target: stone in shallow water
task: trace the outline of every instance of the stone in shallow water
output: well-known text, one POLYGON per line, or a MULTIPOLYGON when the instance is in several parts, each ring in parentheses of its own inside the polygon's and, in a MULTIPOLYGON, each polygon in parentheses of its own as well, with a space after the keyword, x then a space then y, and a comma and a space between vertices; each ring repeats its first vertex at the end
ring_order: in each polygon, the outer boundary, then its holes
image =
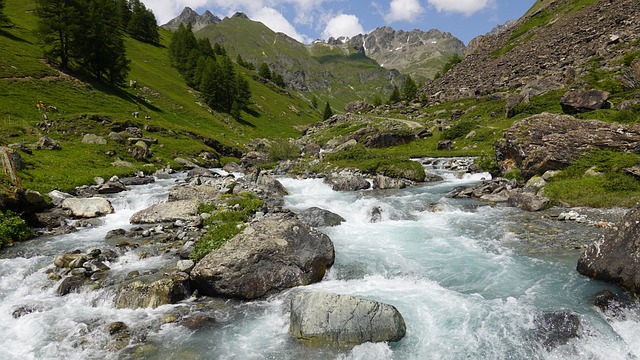
POLYGON ((351 346, 369 342, 398 341, 404 337, 406 331, 406 327, 403 317, 394 306, 354 296, 320 292, 306 292, 296 294, 291 301, 291 309, 289 333, 296 338, 312 345, 327 344, 341 346, 351 346))

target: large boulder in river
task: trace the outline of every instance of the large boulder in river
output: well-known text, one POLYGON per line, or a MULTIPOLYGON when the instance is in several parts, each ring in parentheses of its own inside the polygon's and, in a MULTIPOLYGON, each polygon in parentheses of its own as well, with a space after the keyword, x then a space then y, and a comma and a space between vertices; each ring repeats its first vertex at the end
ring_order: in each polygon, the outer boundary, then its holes
POLYGON ((310 284, 321 280, 334 261, 334 247, 329 237, 300 222, 293 214, 278 213, 251 224, 239 234, 227 242, 220 248, 211 252, 198 262, 191 272, 191 276, 197 290, 204 295, 249 299, 253 299, 291 287, 310 284))
POLYGON ((608 123, 592 120, 581 120, 571 116, 543 113, 519 121, 506 131, 504 137, 498 143, 496 147, 496 155, 502 174, 514 170, 517 166, 525 181, 535 175, 541 175, 550 170, 560 170, 571 164, 575 160, 593 148, 599 148, 623 151, 640 152, 640 124, 626 124, 608 123))
POLYGON ((182 200, 165 203, 156 204, 135 213, 131 216, 130 221, 133 224, 143 224, 167 222, 174 222, 178 220, 189 221, 194 220, 197 216, 200 202, 196 200, 182 200))
POLYGON ((159 279, 149 278, 140 278, 119 288, 115 300, 115 306, 118 308, 128 308, 132 309, 141 308, 155 308, 162 305, 169 304, 174 304, 189 297, 191 293, 188 274, 177 272, 159 279))
POLYGON ((324 178, 324 182, 331 185, 332 189, 335 191, 353 191, 369 189, 371 185, 367 179, 363 176, 359 174, 353 172, 347 171, 342 171, 338 173, 330 173, 324 178))
POLYGON ((618 226, 607 232, 604 237, 590 245, 579 259, 577 269, 583 275, 617 284, 635 293, 640 293, 640 204, 628 212, 618 226))
POLYGON ((109 200, 101 197, 93 197, 89 198, 65 198, 62 203, 62 208, 70 210, 73 216, 83 218, 91 218, 105 215, 115 212, 109 200))
POLYGON ((339 215, 331 212, 327 210, 316 207, 312 207, 302 211, 298 214, 298 218, 304 223, 312 227, 336 226, 340 224, 346 220, 339 215))
POLYGON ((313 345, 326 344, 340 346, 351 346, 369 342, 398 341, 403 338, 406 332, 406 327, 403 317, 394 306, 353 296, 319 292, 303 292, 295 295, 291 301, 290 325, 289 332, 296 338, 313 345))

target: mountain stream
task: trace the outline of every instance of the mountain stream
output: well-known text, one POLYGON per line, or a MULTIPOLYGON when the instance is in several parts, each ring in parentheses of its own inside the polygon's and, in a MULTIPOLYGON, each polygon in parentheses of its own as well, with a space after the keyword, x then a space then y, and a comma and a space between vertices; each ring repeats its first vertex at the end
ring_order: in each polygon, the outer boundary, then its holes
MULTIPOLYGON (((113 304, 114 294, 106 288, 59 296, 44 271, 52 266, 55 255, 74 250, 105 246, 104 237, 109 230, 132 227, 127 220, 136 211, 166 199, 168 190, 177 179, 158 180, 155 184, 139 186, 111 198, 117 212, 103 218, 101 224, 67 235, 38 238, 7 249, 0 255, 0 359, 94 359, 113 358, 152 359, 530 359, 633 359, 640 355, 640 316, 637 310, 624 310, 622 315, 610 320, 590 302, 592 294, 603 289, 618 291, 615 287, 585 278, 574 271, 580 250, 531 251, 531 234, 523 222, 522 211, 466 199, 449 199, 444 195, 454 187, 476 183, 488 174, 459 175, 436 168, 446 181, 391 191, 335 192, 320 179, 279 179, 290 193, 285 199, 285 206, 295 212, 315 206, 340 214, 347 221, 336 227, 321 229, 335 242, 336 262, 322 282, 252 302, 219 299, 193 298, 175 305, 165 305, 155 309, 116 309, 113 304), (294 291, 320 290, 360 296, 394 305, 402 314, 407 325, 406 337, 396 343, 368 343, 349 349, 305 346, 290 337, 288 300, 294 291), (543 313, 563 310, 578 314, 580 321, 578 336, 564 345, 548 348, 535 338, 536 318, 543 313), (165 320, 168 313, 206 313, 216 321, 196 331, 165 320), (133 332, 131 344, 123 349, 110 349, 112 341, 107 328, 114 321, 123 321, 133 332), (27 305, 31 313, 15 317, 15 311, 27 305), (378 209, 379 218, 372 222, 372 209, 378 209)), ((114 274, 158 268, 175 263, 176 258, 168 255, 141 257, 131 250, 109 265, 114 274)))

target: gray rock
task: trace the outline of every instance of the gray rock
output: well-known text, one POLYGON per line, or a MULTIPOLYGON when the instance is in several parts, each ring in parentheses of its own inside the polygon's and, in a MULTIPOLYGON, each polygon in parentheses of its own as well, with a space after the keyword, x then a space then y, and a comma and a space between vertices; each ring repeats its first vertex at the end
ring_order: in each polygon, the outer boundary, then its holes
POLYGON ((112 194, 127 191, 128 189, 123 182, 116 178, 115 180, 110 179, 110 180, 106 182, 99 187, 98 192, 100 194, 112 194))
POLYGON ((637 294, 640 293, 640 203, 627 213, 616 228, 612 228, 599 240, 589 245, 580 258, 577 265, 577 271, 584 275, 595 279, 607 281, 623 287, 637 294))
POLYGON ((167 222, 175 222, 176 220, 191 221, 197 217, 199 202, 194 200, 183 200, 179 201, 174 201, 166 203, 162 203, 153 205, 148 208, 135 213, 131 216, 130 221, 133 224, 145 224, 167 222))
POLYGON ((416 139, 413 133, 391 132, 385 132, 367 136, 362 142, 363 145, 370 148, 384 148, 406 144, 411 142, 416 139))
POLYGON ((437 146, 437 150, 452 150, 453 146, 452 141, 450 140, 439 140, 437 146))
POLYGON ((299 213, 298 216, 299 220, 308 225, 312 227, 335 226, 339 225, 346 220, 339 215, 323 209, 316 207, 311 207, 299 213))
POLYGON ((79 292, 81 288, 82 288, 84 284, 86 279, 84 275, 80 274, 81 275, 75 275, 67 277, 62 281, 58 287, 57 292, 60 296, 63 296, 73 292, 79 292))
POLYGON ((597 90, 579 90, 573 89, 564 94, 560 102, 564 112, 568 114, 573 114, 591 111, 599 109, 606 109, 611 107, 611 105, 608 101, 610 94, 609 92, 597 90))
POLYGON ((174 159, 174 161, 182 166, 187 169, 193 169, 198 167, 198 165, 191 161, 183 158, 178 157, 174 159))
POLYGON ((175 273, 168 277, 164 277, 155 281, 153 276, 143 278, 139 277, 134 281, 119 288, 115 300, 115 304, 116 308, 127 308, 131 309, 144 308, 155 308, 162 305, 169 304, 174 304, 189 297, 191 294, 188 275, 183 273, 175 273))
POLYGON ((371 185, 367 179, 363 176, 359 174, 348 171, 342 171, 338 173, 330 173, 324 178, 324 182, 330 184, 334 191, 353 191, 369 189, 371 185))
POLYGON ((189 273, 193 268, 195 266, 195 262, 192 260, 179 260, 176 265, 178 270, 181 272, 189 273))
POLYGON ((197 263, 190 276, 199 292, 206 295, 248 299, 253 299, 291 287, 310 284, 321 280, 334 261, 334 247, 329 237, 300 222, 293 214, 279 213, 264 218, 251 224, 242 232, 227 242, 220 248, 210 253, 197 263))
POLYGON ((370 111, 374 108, 373 105, 361 100, 357 100, 357 101, 352 102, 345 105, 345 111, 350 113, 354 113, 370 111))
POLYGON ((550 170, 561 170, 586 153, 595 148, 608 149, 622 152, 627 151, 638 153, 638 143, 640 143, 640 124, 627 124, 607 123, 600 121, 578 119, 571 116, 543 113, 516 122, 505 133, 503 138, 498 143, 496 147, 496 156, 500 169, 503 174, 513 170, 517 167, 525 181, 535 175, 541 175, 550 170))
POLYGON ((58 142, 47 136, 43 136, 37 141, 35 145, 35 149, 57 150, 61 150, 61 146, 58 142))
POLYGON ((402 189, 415 184, 414 182, 406 179, 401 179, 388 177, 383 175, 376 175, 373 179, 373 188, 382 190, 387 189, 402 189))
POLYGON ((99 145, 103 145, 107 144, 107 140, 103 137, 93 134, 86 134, 83 136, 82 143, 85 144, 99 145))
POLYGON ((61 205, 64 209, 70 210, 73 216, 84 218, 92 218, 113 213, 114 210, 109 200, 99 197, 92 197, 90 198, 68 198, 64 199, 61 205))
POLYGON ((535 192, 520 190, 522 191, 515 191, 511 192, 507 202, 509 206, 516 207, 527 211, 534 212, 543 210, 547 208, 551 205, 551 200, 546 197, 537 195, 535 192))
POLYGON ((305 292, 296 294, 291 301, 291 308, 289 333, 298 339, 310 344, 317 345, 327 344, 341 346, 352 346, 368 342, 398 341, 403 338, 406 332, 406 327, 403 317, 394 306, 353 296, 318 292, 305 292))

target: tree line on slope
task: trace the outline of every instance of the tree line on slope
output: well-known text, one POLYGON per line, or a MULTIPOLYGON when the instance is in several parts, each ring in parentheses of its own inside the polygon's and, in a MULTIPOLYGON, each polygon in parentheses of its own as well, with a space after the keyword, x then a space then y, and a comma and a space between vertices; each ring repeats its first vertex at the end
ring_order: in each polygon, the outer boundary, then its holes
POLYGON ((182 23, 172 37, 169 48, 169 54, 172 64, 181 74, 189 86, 199 91, 207 105, 214 109, 226 112, 235 117, 240 117, 240 111, 248 105, 251 95, 249 83, 243 76, 235 71, 233 63, 223 47, 216 43, 212 46, 209 40, 205 38, 196 39, 190 24, 185 27, 182 23))
POLYGON ((123 84, 129 71, 129 61, 126 57, 126 49, 124 43, 124 32, 128 33, 136 39, 156 44, 160 41, 155 15, 138 0, 36 0, 36 14, 38 18, 38 32, 44 44, 45 57, 49 60, 58 63, 62 70, 78 70, 86 72, 99 80, 106 80, 117 85, 123 84))

